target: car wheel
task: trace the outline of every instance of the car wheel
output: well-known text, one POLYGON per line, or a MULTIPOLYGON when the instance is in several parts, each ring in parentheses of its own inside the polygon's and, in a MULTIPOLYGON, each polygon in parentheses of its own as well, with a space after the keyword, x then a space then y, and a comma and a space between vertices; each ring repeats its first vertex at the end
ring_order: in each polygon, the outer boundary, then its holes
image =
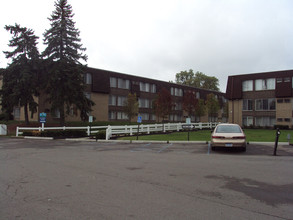
POLYGON ((242 152, 246 152, 246 146, 242 148, 242 152))
POLYGON ((216 149, 216 147, 211 147, 212 151, 215 151, 216 149))

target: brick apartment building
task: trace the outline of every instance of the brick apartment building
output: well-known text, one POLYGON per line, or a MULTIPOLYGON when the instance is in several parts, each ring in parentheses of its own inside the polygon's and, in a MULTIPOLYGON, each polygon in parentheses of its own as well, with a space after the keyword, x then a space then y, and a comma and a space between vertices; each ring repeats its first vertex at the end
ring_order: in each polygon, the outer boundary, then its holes
POLYGON ((228 79, 226 93, 226 98, 228 99, 229 113, 229 122, 233 123, 237 123, 243 126, 271 127, 275 125, 283 125, 288 126, 291 128, 293 124, 293 98, 292 94, 293 86, 292 82, 293 80, 293 70, 287 70, 283 71, 269 72, 260 73, 237 75, 229 76, 228 79))
MULTIPOLYGON (((227 116, 224 112, 223 107, 226 102, 225 95, 224 93, 171 83, 147 78, 94 68, 88 68, 87 72, 85 76, 85 81, 87 85, 86 94, 88 98, 95 102, 91 114, 95 119, 97 121, 119 121, 128 120, 123 111, 123 104, 129 93, 136 93, 139 104, 139 116, 142 117, 143 123, 159 122, 163 119, 158 119, 153 111, 152 104, 158 93, 163 88, 168 89, 172 95, 172 99, 175 105, 173 110, 169 117, 169 122, 184 122, 187 114, 183 111, 182 106, 183 97, 186 91, 190 90, 194 92, 197 97, 205 100, 207 95, 211 93, 215 94, 219 101, 221 108, 217 117, 210 118, 206 115, 200 118, 192 117, 190 121, 200 121, 204 122, 211 121, 227 121, 227 116)), ((39 105, 38 108, 38 113, 29 121, 38 121, 38 114, 42 112, 47 112, 47 121, 57 121, 60 116, 60 112, 50 112, 50 104, 46 102, 45 95, 41 95, 36 98, 39 105)), ((75 108, 73 106, 68 116, 66 116, 66 121, 79 121, 80 119, 75 108)), ((24 120, 24 113, 22 108, 16 106, 14 109, 14 116, 15 120, 24 120)))

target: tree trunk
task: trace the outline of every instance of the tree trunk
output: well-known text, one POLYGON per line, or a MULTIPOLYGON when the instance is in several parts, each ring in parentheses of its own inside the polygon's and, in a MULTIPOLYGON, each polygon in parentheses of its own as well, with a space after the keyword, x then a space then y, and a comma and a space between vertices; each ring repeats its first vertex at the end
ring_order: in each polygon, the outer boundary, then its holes
POLYGON ((65 125, 65 112, 64 105, 62 105, 59 110, 60 110, 60 125, 63 126, 65 125))
POLYGON ((24 112, 25 120, 25 124, 28 125, 29 123, 28 109, 28 107, 27 102, 24 106, 24 112))

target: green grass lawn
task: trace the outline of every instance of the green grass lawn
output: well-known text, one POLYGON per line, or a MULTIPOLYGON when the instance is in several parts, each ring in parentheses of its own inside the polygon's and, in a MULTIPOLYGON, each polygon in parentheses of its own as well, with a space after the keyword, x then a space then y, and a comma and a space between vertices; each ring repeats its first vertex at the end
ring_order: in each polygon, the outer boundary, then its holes
MULTIPOLYGON (((275 142, 276 132, 276 130, 264 129, 245 129, 244 131, 247 137, 247 141, 250 142, 254 141, 257 142, 275 142)), ((187 141, 188 139, 188 132, 173 132, 175 133, 160 134, 146 135, 140 136, 139 135, 138 140, 144 140, 167 141, 187 141)), ((193 131, 189 132, 189 140, 192 141, 208 141, 210 140, 211 132, 210 130, 200 130, 198 131, 193 131)), ((292 140, 293 136, 293 130, 281 130, 281 134, 279 138, 279 142, 287 142, 287 134, 290 134, 292 140)), ((136 140, 136 135, 128 137, 122 137, 118 139, 122 140, 136 140)))

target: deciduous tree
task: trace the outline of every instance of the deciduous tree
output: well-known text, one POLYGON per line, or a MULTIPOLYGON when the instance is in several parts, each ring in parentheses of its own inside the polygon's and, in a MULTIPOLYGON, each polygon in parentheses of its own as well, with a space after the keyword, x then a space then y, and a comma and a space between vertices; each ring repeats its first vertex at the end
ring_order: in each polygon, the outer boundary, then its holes
POLYGON ((211 93, 207 95, 206 103, 206 107, 208 112, 209 117, 217 116, 218 114, 218 110, 219 112, 220 106, 218 100, 214 94, 211 93))
POLYGON ((139 106, 135 92, 134 94, 129 93, 126 100, 125 99, 124 106, 124 112, 128 117, 130 123, 132 121, 130 120, 138 114, 139 106))
POLYGON ((163 122, 169 116, 172 110, 172 108, 174 105, 172 99, 172 95, 171 97, 170 91, 165 88, 163 88, 158 94, 156 99, 155 99, 153 107, 154 107, 154 109, 157 119, 162 118, 163 122))
POLYGON ((175 79, 176 83, 192 86, 199 88, 212 90, 217 91, 219 91, 219 81, 216 77, 212 76, 208 76, 203 73, 198 71, 195 74, 191 68, 189 71, 181 71, 181 72, 176 74, 175 79))
POLYGON ((195 93, 193 91, 189 90, 186 92, 185 93, 183 99, 183 111, 184 109, 187 113, 189 117, 190 117, 195 114, 195 110, 198 103, 198 99, 196 97, 195 93))

